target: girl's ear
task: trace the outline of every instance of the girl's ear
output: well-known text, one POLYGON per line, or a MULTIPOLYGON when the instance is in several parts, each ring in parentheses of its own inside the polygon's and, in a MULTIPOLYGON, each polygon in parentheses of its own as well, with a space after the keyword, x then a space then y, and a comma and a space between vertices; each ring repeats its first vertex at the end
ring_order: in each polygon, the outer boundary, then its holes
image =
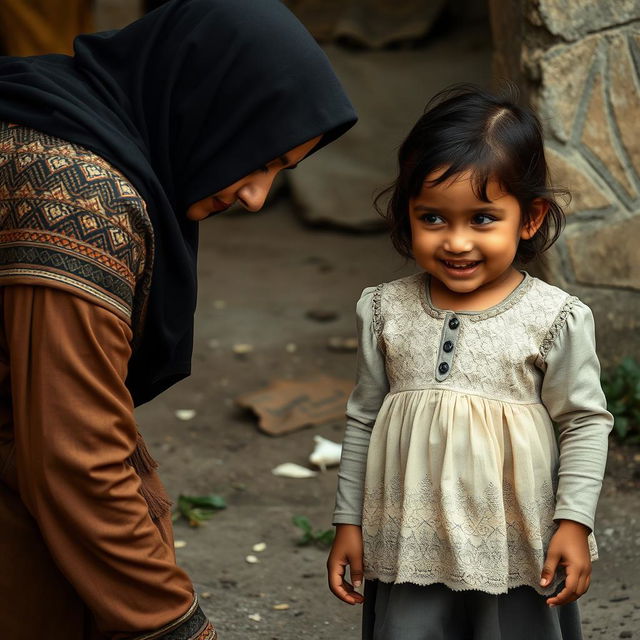
POLYGON ((549 203, 545 200, 541 198, 536 198, 530 203, 529 219, 528 223, 521 228, 520 233, 520 239, 530 240, 538 231, 544 220, 549 208, 549 203))

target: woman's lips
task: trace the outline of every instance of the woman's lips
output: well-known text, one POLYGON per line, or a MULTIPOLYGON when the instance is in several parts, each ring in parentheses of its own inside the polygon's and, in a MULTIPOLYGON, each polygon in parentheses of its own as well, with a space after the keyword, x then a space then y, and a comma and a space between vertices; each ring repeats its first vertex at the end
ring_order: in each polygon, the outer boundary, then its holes
POLYGON ((448 273, 455 277, 461 277, 468 276, 474 273, 482 261, 474 261, 470 260, 464 261, 450 261, 441 259, 440 262, 448 273))

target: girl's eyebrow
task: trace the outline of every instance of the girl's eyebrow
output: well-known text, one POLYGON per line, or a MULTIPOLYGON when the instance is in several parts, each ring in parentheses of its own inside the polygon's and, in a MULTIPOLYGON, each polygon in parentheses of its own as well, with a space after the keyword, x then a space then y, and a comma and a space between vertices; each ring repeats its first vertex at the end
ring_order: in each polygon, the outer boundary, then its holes
MULTIPOLYGON (((504 209, 490 205, 480 206, 469 209, 469 211, 474 212, 487 212, 500 213, 504 212, 504 209)), ((416 211, 443 211, 443 208, 433 205, 417 204, 412 208, 416 211)))

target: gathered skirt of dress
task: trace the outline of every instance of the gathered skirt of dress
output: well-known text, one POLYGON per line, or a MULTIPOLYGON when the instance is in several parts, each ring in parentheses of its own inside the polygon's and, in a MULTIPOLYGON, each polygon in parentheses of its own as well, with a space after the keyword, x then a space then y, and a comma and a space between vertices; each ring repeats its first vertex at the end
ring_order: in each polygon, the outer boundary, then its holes
MULTIPOLYGON (((565 577, 561 571, 548 588, 538 586, 547 546, 557 527, 554 519, 558 450, 551 420, 542 403, 515 404, 450 389, 430 389, 398 391, 387 395, 373 428, 368 454, 362 519, 366 578, 397 584, 406 582, 424 586, 439 582, 456 591, 472 589, 499 595, 518 586, 528 586, 548 597, 565 577)), ((589 538, 592 559, 598 558, 593 534, 589 538)))

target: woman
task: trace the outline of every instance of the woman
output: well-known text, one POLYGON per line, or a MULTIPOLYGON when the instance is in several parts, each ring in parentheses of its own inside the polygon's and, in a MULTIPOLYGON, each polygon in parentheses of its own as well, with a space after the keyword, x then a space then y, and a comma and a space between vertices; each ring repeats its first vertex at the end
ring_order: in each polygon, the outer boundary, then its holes
POLYGON ((29 640, 42 629, 51 640, 143 638, 169 640, 211 640, 217 634, 200 609, 189 579, 175 564, 167 499, 135 424, 133 409, 189 375, 196 296, 197 222, 237 201, 252 212, 260 209, 276 174, 343 134, 355 121, 355 115, 323 53, 296 19, 276 0, 174 0, 121 31, 78 37, 74 55, 0 59, 0 523, 0 638, 29 640))

